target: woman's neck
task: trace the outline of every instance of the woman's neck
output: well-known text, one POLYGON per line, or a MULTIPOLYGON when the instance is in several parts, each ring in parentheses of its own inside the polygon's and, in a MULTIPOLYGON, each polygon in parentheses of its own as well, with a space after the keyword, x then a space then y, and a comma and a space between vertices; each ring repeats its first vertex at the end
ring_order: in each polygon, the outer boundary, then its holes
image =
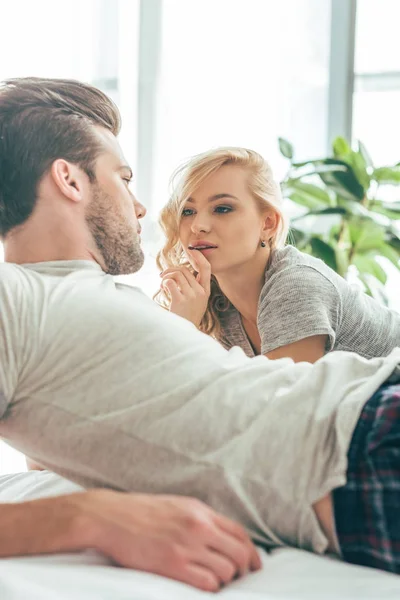
POLYGON ((265 272, 270 257, 265 255, 259 260, 247 263, 229 271, 216 275, 217 281, 223 293, 238 311, 244 319, 251 323, 256 324, 257 320, 258 305, 260 295, 265 279, 265 272))

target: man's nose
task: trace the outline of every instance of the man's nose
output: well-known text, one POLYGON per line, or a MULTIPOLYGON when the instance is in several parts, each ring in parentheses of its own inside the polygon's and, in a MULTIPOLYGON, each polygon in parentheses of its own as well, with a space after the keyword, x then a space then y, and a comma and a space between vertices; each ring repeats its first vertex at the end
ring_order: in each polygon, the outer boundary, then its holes
POLYGON ((140 219, 144 217, 146 215, 147 211, 145 207, 140 203, 136 200, 135 201, 135 212, 138 219, 140 219))

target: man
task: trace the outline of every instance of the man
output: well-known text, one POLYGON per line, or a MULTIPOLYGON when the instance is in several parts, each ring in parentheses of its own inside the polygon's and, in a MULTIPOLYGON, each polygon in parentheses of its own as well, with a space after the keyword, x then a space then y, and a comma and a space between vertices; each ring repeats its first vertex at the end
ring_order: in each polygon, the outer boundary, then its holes
POLYGON ((20 80, 6 84, 0 93, 1 187, 0 233, 4 240, 6 264, 0 266, 0 435, 38 463, 86 486, 106 486, 128 491, 193 495, 244 525, 254 538, 270 545, 294 545, 320 553, 330 549, 350 561, 400 572, 398 507, 400 475, 397 456, 400 433, 399 351, 370 362, 348 353, 331 353, 313 365, 283 359, 272 362, 261 356, 250 360, 237 348, 227 351, 184 319, 166 313, 137 289, 116 283, 110 275, 136 272, 143 263, 139 220, 146 212, 129 191, 131 172, 118 145, 119 115, 109 99, 93 88, 75 82, 43 80, 20 80))
MULTIPOLYGON (((91 490, 87 492, 15 504, 0 505, 0 557, 30 554, 72 551, 94 547, 120 565, 152 572, 179 580, 204 590, 215 591, 238 575, 260 568, 261 564, 255 548, 241 526, 218 514, 198 500, 183 497, 139 494, 125 494, 109 490, 91 490)), ((55 149, 53 136, 65 136, 61 154, 67 157, 69 153, 90 168, 91 152, 96 155, 99 143, 93 139, 91 123, 81 114, 74 116, 72 98, 63 99, 62 92, 58 97, 59 107, 51 111, 51 96, 46 100, 46 94, 55 95, 62 90, 62 83, 41 87, 44 82, 28 80, 15 85, 16 98, 1 97, 0 120, 0 199, 6 199, 10 213, 2 223, 2 232, 6 233, 8 218, 19 226, 33 206, 36 186, 32 179, 40 178, 42 169, 50 167, 49 156, 58 156, 59 148, 55 149), (41 131, 41 121, 47 120, 50 111, 51 130, 40 141, 44 146, 39 151, 37 146, 30 151, 28 146, 41 131), (19 207, 8 205, 10 191, 16 201, 15 193, 26 198, 19 207), (35 92, 40 94, 43 104, 40 116, 35 103, 35 92), (13 150, 19 155, 24 165, 14 163, 13 150), (15 126, 21 132, 25 129, 24 139, 15 137, 15 126), (68 129, 71 122, 76 124, 76 129, 71 135, 68 129), (25 174, 20 180, 16 172, 20 166, 25 174), (89 150, 91 144, 96 150, 89 150)), ((32 251, 28 260, 36 260, 39 238, 24 239, 32 251)), ((92 102, 99 102, 98 120, 102 119, 103 94, 92 89, 92 102)), ((45 219, 44 227, 45 235, 57 235, 58 224, 45 219)), ((101 222, 94 217, 92 225, 96 230, 96 239, 100 240, 103 234, 101 222)), ((71 88, 78 103, 80 93, 84 95, 85 87, 75 83, 71 88)), ((140 252, 129 255, 131 267, 140 266, 141 256, 140 252)), ((130 171, 126 166, 121 173, 121 185, 125 186, 130 171)), ((119 127, 117 112, 112 109, 109 114, 113 113, 115 132, 119 127)), ((36 437, 43 433, 32 425, 29 430, 36 437)), ((59 171, 57 177, 64 177, 66 173, 59 171)), ((21 313, 16 317, 17 321, 24 318, 21 313)), ((16 241, 12 232, 8 239, 16 241)), ((12 88, 6 84, 2 91, 12 88)), ((119 269, 116 262, 111 269, 119 269)), ((64 238, 62 244, 68 245, 68 241, 64 238)))

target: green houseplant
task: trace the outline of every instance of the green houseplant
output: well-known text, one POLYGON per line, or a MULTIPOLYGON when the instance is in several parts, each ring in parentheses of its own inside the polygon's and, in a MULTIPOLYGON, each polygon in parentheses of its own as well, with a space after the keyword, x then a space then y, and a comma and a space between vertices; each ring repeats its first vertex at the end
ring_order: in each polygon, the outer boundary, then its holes
POLYGON ((291 234, 293 243, 301 250, 320 258, 343 277, 355 276, 362 284, 366 292, 386 303, 384 287, 387 277, 384 262, 379 259, 385 257, 400 270, 400 200, 388 201, 384 199, 391 186, 399 186, 398 198, 400 198, 400 163, 389 167, 375 167, 363 144, 359 141, 356 148, 351 148, 345 139, 338 137, 333 141, 332 156, 300 163, 294 161, 294 148, 287 140, 279 137, 279 147, 282 154, 289 162, 288 172, 281 184, 283 197, 296 204, 299 213, 291 219, 291 234))

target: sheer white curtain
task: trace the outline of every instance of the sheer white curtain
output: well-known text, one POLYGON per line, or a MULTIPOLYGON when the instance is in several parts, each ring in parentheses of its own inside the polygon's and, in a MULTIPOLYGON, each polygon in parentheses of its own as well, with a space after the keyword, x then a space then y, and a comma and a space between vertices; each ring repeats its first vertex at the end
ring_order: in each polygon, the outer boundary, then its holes
POLYGON ((151 204, 153 219, 167 198, 167 188, 170 175, 182 160, 195 153, 220 145, 240 145, 256 149, 272 162, 278 177, 283 174, 284 165, 277 150, 277 136, 286 136, 294 143, 299 160, 324 152, 326 147, 328 99, 330 27, 331 0, 190 0, 166 0, 162 5, 162 31, 155 155, 153 196, 151 204))
POLYGON ((294 143, 298 160, 325 153, 327 140, 331 0, 177 0, 164 0, 159 3, 161 11, 161 29, 157 40, 160 56, 153 74, 153 84, 157 91, 151 126, 152 163, 145 197, 141 198, 149 209, 144 229, 150 232, 146 240, 147 262, 138 279, 145 291, 154 292, 159 284, 154 259, 161 242, 156 222, 161 207, 167 201, 170 176, 180 163, 191 155, 217 146, 228 145, 245 146, 258 151, 270 161, 278 178, 284 174, 287 164, 278 153, 277 136, 287 137, 294 143))
POLYGON ((374 161, 378 164, 392 164, 400 161, 400 121, 398 117, 398 109, 400 101, 400 38, 398 32, 400 17, 400 2, 396 0, 358 0, 357 5, 356 45, 355 50, 355 87, 353 111, 353 136, 365 143, 374 161))
POLYGON ((120 139, 127 158, 135 171, 137 146, 136 134, 137 122, 138 54, 140 0, 69 0, 63 3, 52 0, 16 0, 12 2, 0 0, 0 21, 1 25, 0 44, 0 80, 16 77, 34 76, 43 77, 71 78, 94 84, 111 96, 118 105, 124 118, 120 139))
MULTIPOLYGON (((392 165, 400 162, 400 121, 398 117, 400 98, 400 38, 398 34, 398 26, 400 19, 400 2, 396 0, 357 0, 357 11, 355 57, 355 89, 353 101, 353 138, 363 140, 376 166, 392 165)), ((399 271, 390 263, 383 258, 389 277, 385 287, 392 307, 400 311, 400 280, 399 271)), ((399 186, 383 186, 380 191, 381 197, 398 202, 400 198, 399 186)))

